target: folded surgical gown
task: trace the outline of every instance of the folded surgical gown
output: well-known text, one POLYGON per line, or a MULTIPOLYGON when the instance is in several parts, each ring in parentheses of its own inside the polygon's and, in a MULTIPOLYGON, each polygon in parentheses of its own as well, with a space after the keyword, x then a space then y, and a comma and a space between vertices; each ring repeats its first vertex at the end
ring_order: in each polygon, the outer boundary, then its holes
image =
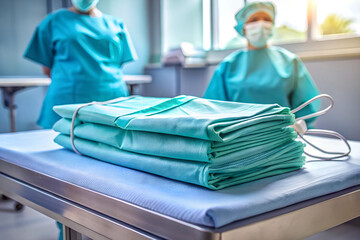
MULTIPOLYGON (((187 96, 180 96, 172 99, 141 97, 137 96, 120 99, 115 103, 103 105, 91 105, 80 109, 76 118, 74 132, 76 149, 83 154, 105 161, 174 179, 204 186, 213 189, 220 189, 228 186, 294 170, 304 166, 303 143, 295 141, 296 133, 288 126, 294 123, 294 117, 287 108, 281 107, 275 104, 246 104, 209 100, 187 96)), ((81 105, 64 105, 53 108, 63 118, 54 125, 54 130, 61 133, 54 141, 67 148, 72 149, 70 137, 71 119, 74 112, 81 105)))

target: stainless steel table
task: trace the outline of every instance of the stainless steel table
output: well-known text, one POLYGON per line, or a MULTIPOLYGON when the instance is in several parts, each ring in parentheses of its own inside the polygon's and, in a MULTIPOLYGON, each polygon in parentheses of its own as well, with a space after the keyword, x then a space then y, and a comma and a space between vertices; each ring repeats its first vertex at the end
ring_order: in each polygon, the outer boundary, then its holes
POLYGON ((48 78, 20 78, 10 77, 8 78, 0 78, 0 88, 2 89, 4 106, 9 109, 10 124, 10 128, 11 132, 15 132, 16 131, 15 126, 15 109, 16 107, 14 99, 17 92, 28 87, 44 86, 48 86, 50 84, 51 80, 48 78))
MULTIPOLYGON (((88 169, 92 159, 76 155, 56 147, 45 147, 46 143, 50 145, 55 134, 50 135, 50 130, 28 132, 3 135, 0 147, 0 192, 64 224, 65 239, 80 239, 80 233, 95 239, 192 239, 196 240, 215 239, 221 240, 242 239, 301 239, 343 223, 360 216, 360 186, 356 181, 355 185, 350 185, 346 188, 304 201, 299 201, 292 205, 274 210, 270 210, 258 215, 233 222, 219 228, 214 228, 187 222, 133 203, 75 183, 73 177, 60 179, 68 171, 74 169, 74 164, 68 159, 70 164, 61 164, 62 159, 67 158, 71 155, 84 161, 82 165, 87 172, 75 169, 74 173, 81 178, 80 184, 84 179, 82 173, 86 174, 94 170, 100 172, 99 168, 88 169), (51 167, 56 169, 56 174, 52 171, 51 167), (35 161, 40 157, 42 161, 35 161), (57 172, 60 167, 62 172, 57 172), (27 139, 22 141, 18 139, 27 139)), ((351 173, 357 166, 360 155, 358 142, 352 142, 354 162, 349 164, 351 173)), ((125 187, 121 191, 126 195, 132 196, 131 180, 128 170, 124 169, 125 187)), ((135 173, 141 184, 135 186, 147 188, 150 183, 143 180, 147 178, 145 173, 135 173)), ((311 190, 312 182, 305 182, 304 184, 311 190)), ((339 185, 341 181, 336 177, 334 181, 339 185)), ((94 180, 97 176, 92 175, 88 178, 94 180)), ((342 172, 340 167, 333 172, 342 172)), ((185 184, 178 189, 187 189, 185 184)), ((104 171, 108 176, 112 176, 108 171, 104 171)), ((355 179, 360 175, 356 172, 355 179)), ((106 164, 106 168, 113 166, 106 164)))
POLYGON ((298 204, 255 217, 240 221, 218 229, 214 229, 185 222, 102 194, 54 178, 4 161, 0 160, 0 189, 3 193, 19 202, 36 210, 64 224, 64 239, 80 239, 80 233, 95 239, 216 239, 220 240, 245 239, 300 239, 325 230, 360 216, 360 193, 359 186, 298 204), (113 209, 122 209, 121 214, 115 214, 113 209), (61 193, 57 189, 65 189, 61 193))
POLYGON ((125 81, 129 88, 129 92, 131 96, 132 95, 134 94, 134 89, 138 86, 142 84, 152 83, 152 77, 149 75, 124 75, 123 78, 124 82, 125 81))

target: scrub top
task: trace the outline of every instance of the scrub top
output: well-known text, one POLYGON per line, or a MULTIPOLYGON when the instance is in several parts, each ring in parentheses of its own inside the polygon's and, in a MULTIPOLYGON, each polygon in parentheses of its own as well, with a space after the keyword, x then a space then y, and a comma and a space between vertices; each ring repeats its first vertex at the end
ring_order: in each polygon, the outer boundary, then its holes
POLYGON ((24 55, 26 57, 51 69, 51 77, 52 81, 47 92, 38 121, 39 125, 45 128, 51 128, 56 121, 61 118, 52 110, 53 106, 58 105, 74 103, 84 103, 94 101, 103 101, 118 97, 129 95, 126 84, 122 79, 122 72, 121 68, 124 63, 135 60, 137 57, 129 35, 123 22, 116 18, 104 14, 100 17, 93 17, 72 12, 66 9, 62 9, 47 16, 45 20, 38 26, 24 55))
MULTIPOLYGON (((288 107, 293 109, 310 99, 318 95, 319 91, 302 61, 294 54, 282 48, 273 46, 267 48, 252 50, 245 49, 237 51, 225 58, 217 67, 210 83, 204 95, 204 98, 249 103, 271 104, 276 103, 284 107, 288 107)), ((320 107, 319 101, 315 101, 295 114, 297 118, 317 111, 320 107)), ((314 119, 310 119, 309 122, 314 119)))

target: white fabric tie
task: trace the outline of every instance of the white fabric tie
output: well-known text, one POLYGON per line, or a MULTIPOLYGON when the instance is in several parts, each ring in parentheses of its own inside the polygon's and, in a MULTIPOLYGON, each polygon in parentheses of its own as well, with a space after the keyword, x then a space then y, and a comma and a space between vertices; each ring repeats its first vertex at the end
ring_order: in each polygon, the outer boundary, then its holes
POLYGON ((74 151, 75 152, 80 155, 82 155, 77 149, 75 146, 74 141, 74 135, 75 121, 78 113, 80 109, 87 106, 96 105, 102 105, 109 104, 121 101, 121 100, 125 100, 133 98, 135 96, 131 96, 127 97, 121 97, 114 99, 113 99, 106 101, 100 102, 96 102, 96 101, 88 103, 81 105, 77 108, 73 114, 72 119, 70 133, 70 135, 72 147, 74 151))

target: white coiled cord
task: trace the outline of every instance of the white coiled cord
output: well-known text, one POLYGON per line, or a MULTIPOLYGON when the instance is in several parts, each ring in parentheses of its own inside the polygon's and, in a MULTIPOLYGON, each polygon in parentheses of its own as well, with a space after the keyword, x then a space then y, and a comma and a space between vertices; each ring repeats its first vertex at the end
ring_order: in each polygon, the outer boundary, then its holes
POLYGON ((326 98, 330 100, 330 105, 326 108, 317 112, 304 116, 295 119, 295 124, 292 126, 298 134, 298 136, 308 144, 317 150, 323 153, 331 155, 336 155, 334 156, 326 157, 322 156, 318 156, 308 153, 305 150, 304 153, 308 156, 325 160, 331 160, 341 158, 349 155, 351 151, 351 147, 345 137, 338 133, 334 131, 319 129, 307 129, 306 123, 304 120, 322 115, 326 113, 333 107, 334 103, 333 98, 329 95, 325 94, 321 94, 309 100, 298 107, 292 110, 291 113, 293 114, 297 112, 311 103, 321 98, 326 98), (308 140, 303 135, 319 135, 332 136, 340 139, 344 142, 348 149, 347 152, 333 152, 327 151, 313 144, 308 140))

